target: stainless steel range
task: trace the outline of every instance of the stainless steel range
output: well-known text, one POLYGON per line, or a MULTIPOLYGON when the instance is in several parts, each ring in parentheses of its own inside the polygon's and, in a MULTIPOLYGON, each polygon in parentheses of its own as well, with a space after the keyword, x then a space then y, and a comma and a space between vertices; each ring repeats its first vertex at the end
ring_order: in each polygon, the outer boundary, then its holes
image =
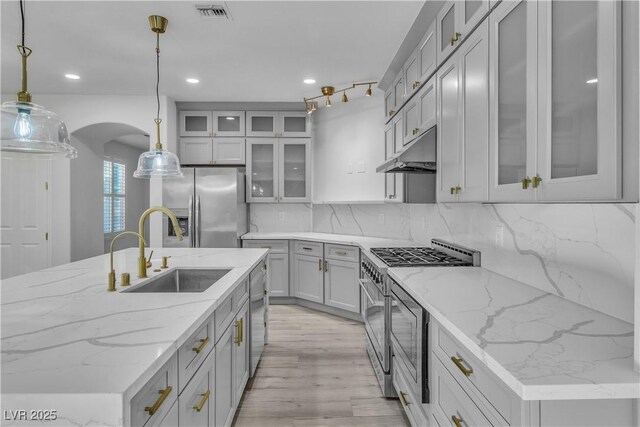
MULTIPOLYGON (((437 239, 432 239, 432 247, 371 248, 372 256, 363 251, 361 269, 360 281, 362 303, 361 308, 367 334, 367 350, 384 396, 389 397, 397 397, 392 382, 391 372, 392 354, 392 336, 394 332, 404 336, 404 332, 391 330, 392 312, 399 328, 405 326, 413 329, 414 333, 409 332, 409 336, 418 335, 419 345, 412 343, 411 348, 405 355, 410 365, 416 368, 416 382, 423 391, 423 400, 428 400, 428 390, 424 391, 426 384, 426 369, 420 369, 426 359, 426 326, 429 314, 425 312, 418 316, 413 315, 404 321, 399 310, 408 303, 391 291, 398 286, 387 276, 387 269, 391 267, 459 267, 480 265, 480 252, 472 250, 437 239), (391 310, 393 304, 396 310, 391 310), (422 334, 416 332, 422 330, 422 334)), ((402 347, 406 340, 394 340, 396 347, 402 347)), ((408 313, 415 313, 417 304, 411 304, 411 310, 404 310, 408 313)))

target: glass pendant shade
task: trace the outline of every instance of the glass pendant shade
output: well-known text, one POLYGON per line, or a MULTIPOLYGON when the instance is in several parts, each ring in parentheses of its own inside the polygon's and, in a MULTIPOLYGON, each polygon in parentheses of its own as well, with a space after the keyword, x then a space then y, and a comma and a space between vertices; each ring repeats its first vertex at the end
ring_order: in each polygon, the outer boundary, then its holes
POLYGON ((55 114, 34 103, 10 101, 2 104, 1 115, 1 132, 0 141, 2 151, 42 155, 46 157, 66 157, 72 159, 77 158, 77 150, 69 144, 70 140, 65 123, 55 114))
POLYGON ((135 178, 149 178, 158 176, 161 177, 178 178, 183 177, 183 175, 178 157, 174 154, 161 148, 145 152, 140 155, 137 168, 133 175, 135 178))

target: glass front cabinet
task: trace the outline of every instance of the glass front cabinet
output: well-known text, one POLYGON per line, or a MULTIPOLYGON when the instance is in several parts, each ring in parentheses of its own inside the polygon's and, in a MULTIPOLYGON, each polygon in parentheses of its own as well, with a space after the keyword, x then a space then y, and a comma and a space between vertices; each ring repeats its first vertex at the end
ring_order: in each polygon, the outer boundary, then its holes
POLYGON ((543 2, 501 2, 489 17, 491 46, 490 74, 493 85, 490 102, 490 201, 568 201, 613 200, 621 198, 620 75, 620 2, 602 1, 580 2, 565 1, 543 2))
POLYGON ((256 137, 310 137, 310 123, 309 116, 303 111, 286 112, 278 111, 249 111, 247 114, 247 136, 256 137))
POLYGON ((311 201, 311 141, 307 138, 248 138, 247 143, 247 202, 283 203, 306 202, 311 201))

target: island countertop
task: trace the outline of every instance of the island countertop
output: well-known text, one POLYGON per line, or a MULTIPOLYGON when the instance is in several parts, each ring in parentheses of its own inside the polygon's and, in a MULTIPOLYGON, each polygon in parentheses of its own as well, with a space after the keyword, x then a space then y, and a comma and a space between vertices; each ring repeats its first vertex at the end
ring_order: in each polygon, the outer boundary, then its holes
MULTIPOLYGON (((118 284, 118 292, 107 292, 108 254, 8 279, 2 281, 1 298, 2 410, 26 409, 27 402, 32 408, 37 401, 38 409, 58 409, 61 417, 65 407, 78 409, 88 402, 99 402, 104 408, 104 415, 92 405, 87 417, 99 424, 115 425, 122 424, 123 402, 127 402, 174 353, 198 327, 267 254, 265 249, 207 248, 187 249, 155 248, 157 256, 170 256, 170 267, 229 268, 229 272, 206 291, 198 293, 124 293, 118 284)), ((114 253, 114 263, 118 280, 122 271, 131 273, 131 287, 148 280, 137 278, 137 247, 114 253)), ((154 259, 149 279, 165 272, 152 272, 160 263, 160 259, 154 259)), ((73 423, 77 413, 65 423, 73 423)))

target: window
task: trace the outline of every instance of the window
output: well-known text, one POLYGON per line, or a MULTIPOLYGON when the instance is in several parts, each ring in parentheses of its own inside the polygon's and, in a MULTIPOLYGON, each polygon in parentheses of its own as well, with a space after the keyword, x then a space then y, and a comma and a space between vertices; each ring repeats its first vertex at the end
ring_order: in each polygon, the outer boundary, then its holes
POLYGON ((125 230, 125 193, 126 181, 125 183, 126 168, 124 164, 113 161, 104 160, 103 165, 103 230, 105 234, 111 233, 120 232, 125 230))

